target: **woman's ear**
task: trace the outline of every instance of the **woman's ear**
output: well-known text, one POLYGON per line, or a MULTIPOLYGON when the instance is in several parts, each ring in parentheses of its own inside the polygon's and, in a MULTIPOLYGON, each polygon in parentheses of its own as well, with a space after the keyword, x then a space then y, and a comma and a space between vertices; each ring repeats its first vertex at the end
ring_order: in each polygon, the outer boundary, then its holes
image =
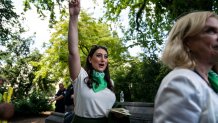
POLYGON ((184 46, 186 51, 189 52, 190 52, 190 44, 191 46, 190 42, 191 43, 189 38, 185 38, 187 39, 184 39, 184 46))
POLYGON ((189 38, 185 38, 184 40, 184 44, 185 46, 189 46, 190 44, 189 45, 190 41, 189 43, 189 38))

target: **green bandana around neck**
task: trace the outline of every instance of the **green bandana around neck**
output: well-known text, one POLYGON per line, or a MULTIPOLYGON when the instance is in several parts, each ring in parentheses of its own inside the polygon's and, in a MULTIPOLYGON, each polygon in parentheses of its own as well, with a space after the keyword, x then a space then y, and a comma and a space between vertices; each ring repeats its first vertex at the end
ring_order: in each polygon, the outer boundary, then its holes
POLYGON ((105 73, 104 72, 100 72, 93 70, 92 77, 95 82, 93 82, 92 87, 92 88, 94 92, 98 92, 105 89, 107 87, 107 83, 105 79, 104 80, 105 73))
POLYGON ((213 89, 217 94, 218 92, 218 74, 216 73, 212 70, 211 69, 208 73, 208 78, 211 85, 213 89))

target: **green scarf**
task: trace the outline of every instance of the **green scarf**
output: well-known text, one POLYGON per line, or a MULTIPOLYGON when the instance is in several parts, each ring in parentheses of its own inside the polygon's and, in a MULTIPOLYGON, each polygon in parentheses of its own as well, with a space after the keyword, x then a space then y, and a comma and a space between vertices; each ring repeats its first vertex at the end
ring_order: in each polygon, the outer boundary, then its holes
POLYGON ((218 92, 218 74, 211 70, 210 70, 208 74, 208 78, 211 85, 213 89, 217 94, 218 92))
POLYGON ((94 92, 98 92, 105 89, 107 87, 107 83, 105 79, 104 80, 105 73, 103 72, 98 72, 94 70, 93 69, 92 78, 94 81, 92 85, 92 88, 94 92))

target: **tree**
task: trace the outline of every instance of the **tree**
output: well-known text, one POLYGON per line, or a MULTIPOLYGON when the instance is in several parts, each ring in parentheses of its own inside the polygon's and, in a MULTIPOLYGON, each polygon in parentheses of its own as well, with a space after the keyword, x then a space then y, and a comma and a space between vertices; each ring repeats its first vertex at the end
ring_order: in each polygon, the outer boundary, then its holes
MULTIPOLYGON (((9 61, 2 67, 1 68, 0 75, 5 78, 6 78, 9 83, 10 81, 11 86, 14 87, 14 93, 13 97, 19 98, 27 96, 30 92, 33 87, 34 89, 34 83, 32 83, 32 82, 34 78, 35 77, 34 72, 36 69, 37 68, 32 67, 30 63, 29 62, 33 61, 37 61, 40 57, 40 56, 39 52, 36 51, 31 54, 25 57, 20 58, 15 62, 13 62, 13 58, 11 61, 10 58, 6 61, 9 61)), ((5 58, 4 60, 6 60, 5 58)))
POLYGON ((14 87, 15 92, 13 97, 26 96, 29 92, 30 88, 32 85, 32 80, 34 77, 33 70, 28 62, 31 60, 34 60, 33 56, 29 55, 30 51, 29 47, 30 47, 31 43, 33 42, 32 37, 25 38, 21 36, 25 31, 22 26, 20 22, 23 18, 20 16, 15 12, 14 11, 14 7, 11 0, 1 0, 0 3, 0 16, 1 14, 0 23, 0 29, 1 33, 0 38, 0 77, 6 78, 9 83, 10 81, 11 86, 14 87))
POLYGON ((122 69, 118 70, 116 75, 114 76, 115 80, 115 90, 117 98, 119 99, 119 93, 124 90, 125 97, 125 101, 130 101, 130 102, 134 101, 145 102, 154 102, 155 96, 157 92, 158 88, 163 77, 170 71, 167 67, 162 65, 160 62, 155 60, 155 59, 148 57, 144 57, 142 61, 136 59, 131 61, 130 61, 128 66, 122 67, 122 69))
POLYGON ((66 15, 66 9, 68 6, 68 1, 66 0, 23 0, 24 6, 24 11, 27 11, 31 9, 31 4, 32 4, 36 7, 37 11, 42 18, 49 16, 49 19, 50 17, 49 23, 50 21, 50 27, 51 27, 57 22, 56 18, 57 20, 57 14, 60 14, 61 16, 61 18, 58 19, 62 19, 60 20, 64 19, 62 17, 65 17, 66 15), (56 10, 58 9, 59 11, 55 11, 56 8, 56 10), (47 12, 49 12, 49 15, 48 14, 47 12))
MULTIPOLYGON (((134 40, 134 45, 139 45, 144 48, 146 55, 153 56, 153 54, 157 54, 162 49, 162 45, 170 28, 175 19, 179 17, 182 14, 190 11, 197 10, 206 10, 218 12, 218 1, 216 0, 157 0, 104 0, 104 6, 106 10, 104 18, 109 21, 123 23, 118 21, 120 16, 123 11, 127 11, 129 19, 129 28, 123 28, 125 37, 124 41, 126 42, 134 40)), ((44 1, 28 0, 24 0, 25 10, 27 10, 31 8, 30 4, 33 3, 36 8, 37 8, 38 12, 41 16, 46 16, 45 10, 50 11, 50 18, 51 18, 50 22, 55 23, 56 16, 54 9, 58 7, 59 8, 59 12, 62 16, 61 17, 66 16, 66 9, 68 5, 68 2, 63 0, 48 0, 44 1)), ((96 0, 92 1, 97 2, 96 0)))
POLYGON ((126 37, 125 38, 126 41, 132 40, 136 40, 134 45, 139 45, 145 48, 146 55, 156 54, 161 50, 161 46, 163 43, 167 33, 166 33, 170 28, 175 19, 179 17, 182 14, 190 11, 197 10, 207 10, 211 11, 212 10, 216 12, 218 11, 217 4, 218 6, 218 1, 214 0, 158 0, 139 0, 135 1, 131 0, 105 0, 104 3, 106 10, 105 17, 107 17, 107 20, 118 21, 120 14, 124 11, 128 11, 129 23, 129 28, 124 31, 126 37))
POLYGON ((1 0, 0 3, 1 8, 0 9, 0 33, 1 31, 0 40, 0 45, 6 45, 6 43, 7 43, 9 39, 14 38, 18 37, 17 36, 17 35, 13 33, 16 31, 21 31, 23 30, 19 28, 20 26, 18 22, 18 20, 19 16, 13 11, 14 7, 11 0, 1 0), (13 29, 10 27, 14 27, 13 29))

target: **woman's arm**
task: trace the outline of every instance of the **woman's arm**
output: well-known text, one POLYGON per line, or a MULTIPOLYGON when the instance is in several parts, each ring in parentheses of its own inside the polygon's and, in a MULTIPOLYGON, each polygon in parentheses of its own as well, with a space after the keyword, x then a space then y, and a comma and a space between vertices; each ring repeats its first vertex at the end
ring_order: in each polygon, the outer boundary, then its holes
POLYGON ((69 59, 69 70, 71 79, 74 80, 76 79, 80 71, 81 67, 79 51, 78 44, 78 18, 80 11, 80 0, 72 0, 69 4, 69 9, 70 17, 69 24, 68 37, 68 41, 69 59))

